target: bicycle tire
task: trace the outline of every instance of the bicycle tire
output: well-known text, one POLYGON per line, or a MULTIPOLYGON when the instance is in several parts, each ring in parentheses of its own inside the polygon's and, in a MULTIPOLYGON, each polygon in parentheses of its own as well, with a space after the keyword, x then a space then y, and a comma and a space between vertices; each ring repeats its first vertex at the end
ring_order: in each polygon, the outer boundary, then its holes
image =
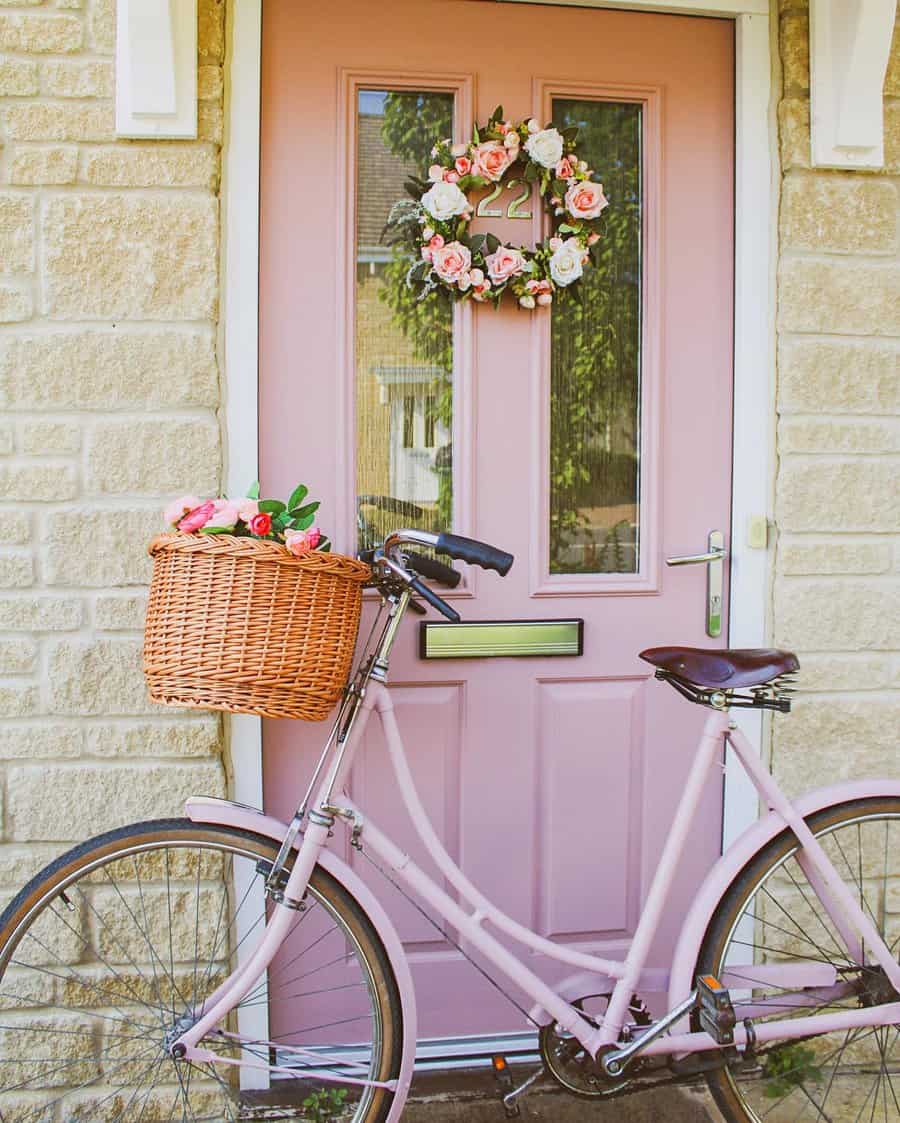
MULTIPOLYGON (((886 1121, 900 1119, 900 1035, 894 1026, 816 1036, 760 1050, 757 1066, 730 1066, 707 1074, 707 1083, 718 1108, 731 1123, 799 1123, 812 1119, 886 1121)), ((795 836, 787 829, 762 848, 743 869, 721 901, 708 926, 696 965, 696 975, 721 973, 742 954, 773 960, 834 963, 843 979, 853 983, 860 993, 808 1007, 811 1013, 891 1000, 887 992, 876 992, 874 978, 866 986, 815 895, 795 859, 798 848, 795 836)), ((807 821, 843 879, 851 885, 895 954, 900 943, 900 917, 884 908, 894 869, 900 874, 900 797, 850 800, 815 813, 807 821)), ((739 1000, 772 1006, 774 1017, 786 1016, 777 1009, 783 987, 752 988, 749 970, 746 996, 733 997, 739 1022, 741 1017, 739 1000)))
MULTIPOLYGON (((165 1049, 165 1038, 183 1013, 222 981, 240 943, 262 932, 262 915, 252 893, 278 849, 270 838, 227 826, 168 819, 128 825, 77 845, 39 872, 0 914, 0 1119, 42 1123, 60 1103, 68 1119, 98 1123, 150 1123, 156 1119, 237 1120, 252 1101, 260 1111, 272 1104, 272 1095, 238 1093, 233 1067, 175 1062, 165 1049), (246 906, 245 934, 239 937, 238 916, 246 906)), ((297 920, 269 972, 269 987, 286 988, 286 971, 301 979, 302 1006, 312 1017, 331 1002, 363 1013, 311 1027, 300 1024, 269 1039, 205 1038, 202 1046, 255 1065, 276 1059, 296 1077, 279 1080, 275 1102, 286 1111, 317 1095, 342 1123, 384 1123, 394 1097, 391 1090, 346 1082, 349 1075, 386 1082, 399 1076, 403 1035, 399 990, 384 947, 364 909, 334 877, 317 865, 297 920), (372 1040, 368 1057, 362 1032, 368 1015, 372 1040), (316 988, 336 975, 339 986, 316 988)), ((257 988, 240 1005, 260 1005, 268 996, 257 988)), ((233 1014, 226 1031, 237 1029, 233 1014)))

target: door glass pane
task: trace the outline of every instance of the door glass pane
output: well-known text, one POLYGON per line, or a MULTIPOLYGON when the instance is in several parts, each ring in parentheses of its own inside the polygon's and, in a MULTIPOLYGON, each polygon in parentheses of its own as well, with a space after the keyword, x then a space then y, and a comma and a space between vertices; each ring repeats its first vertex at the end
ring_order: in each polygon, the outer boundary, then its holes
POLYGON ((357 108, 356 258, 356 331, 355 336, 359 549, 371 548, 396 526, 412 526, 436 531, 452 529, 452 481, 453 349, 452 312, 448 303, 434 299, 419 304, 404 281, 411 262, 388 245, 383 234, 393 204, 407 197, 404 186, 407 175, 425 176, 434 139, 452 134, 453 96, 446 93, 369 90, 359 92, 357 108))
POLYGON ((602 179, 610 205, 604 213, 605 227, 592 268, 585 270, 580 296, 555 303, 552 314, 550 438, 550 574, 635 573, 639 568, 641 261, 641 109, 640 105, 559 98, 553 101, 553 120, 564 126, 578 125, 578 151, 602 179))

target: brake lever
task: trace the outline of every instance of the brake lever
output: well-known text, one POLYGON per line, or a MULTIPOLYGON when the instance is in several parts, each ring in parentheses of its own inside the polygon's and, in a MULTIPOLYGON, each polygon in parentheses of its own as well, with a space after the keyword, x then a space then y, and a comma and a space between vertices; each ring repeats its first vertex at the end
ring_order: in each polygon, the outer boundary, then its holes
POLYGON ((419 615, 427 615, 427 608, 414 598, 410 597, 408 604, 408 607, 415 613, 419 615))

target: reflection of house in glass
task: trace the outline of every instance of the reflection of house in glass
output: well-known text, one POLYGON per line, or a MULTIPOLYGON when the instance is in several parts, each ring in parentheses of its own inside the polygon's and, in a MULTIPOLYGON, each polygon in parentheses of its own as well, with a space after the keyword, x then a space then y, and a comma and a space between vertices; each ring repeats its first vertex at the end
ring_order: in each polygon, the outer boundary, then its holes
POLYGON ((391 495, 424 506, 433 506, 438 502, 440 473, 449 469, 450 432, 438 417, 436 389, 442 381, 449 382, 449 376, 438 367, 378 364, 371 371, 379 388, 379 403, 389 411, 390 455, 389 484, 391 495))

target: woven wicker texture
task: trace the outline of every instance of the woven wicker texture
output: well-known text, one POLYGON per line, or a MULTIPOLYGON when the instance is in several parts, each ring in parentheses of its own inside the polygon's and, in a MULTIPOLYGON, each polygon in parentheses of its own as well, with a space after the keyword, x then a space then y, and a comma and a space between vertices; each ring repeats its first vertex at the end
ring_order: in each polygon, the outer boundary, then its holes
POLYGON ((241 536, 166 534, 155 538, 148 549, 154 561, 145 629, 144 669, 152 700, 165 704, 315 721, 325 719, 341 695, 349 674, 359 625, 362 589, 371 574, 367 565, 339 554, 314 552, 297 558, 278 545, 241 536))

